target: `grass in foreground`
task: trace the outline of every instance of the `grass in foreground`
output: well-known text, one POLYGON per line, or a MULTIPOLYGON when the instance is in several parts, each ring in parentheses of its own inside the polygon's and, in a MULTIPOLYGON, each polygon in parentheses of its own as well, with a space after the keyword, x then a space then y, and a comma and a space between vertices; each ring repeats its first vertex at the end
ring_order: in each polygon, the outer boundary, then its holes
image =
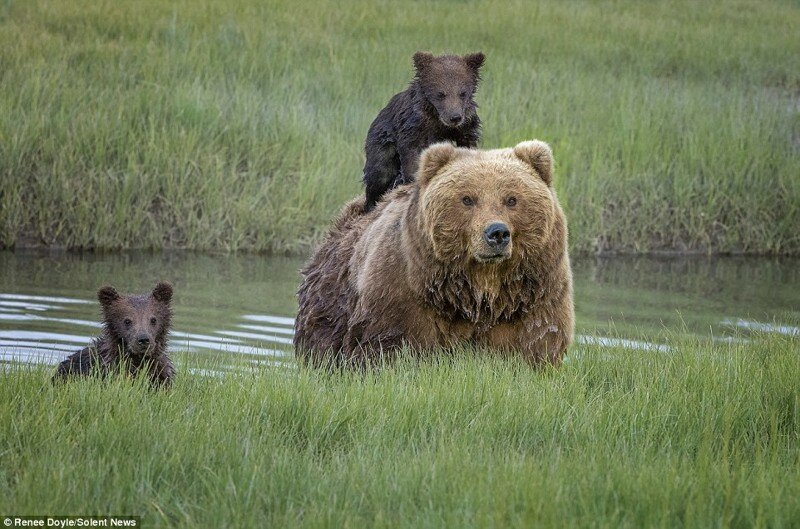
POLYGON ((311 2, 206 0, 114 2, 41 0, 5 1, 0 8, 0 246, 40 244, 90 248, 127 247, 299 251, 314 243, 343 202, 359 192, 365 134, 373 117, 411 78, 410 56, 418 49, 458 52, 484 50, 488 58, 479 95, 485 147, 507 146, 535 137, 551 142, 558 163, 557 186, 570 221, 572 250, 644 251, 666 249, 717 252, 800 253, 800 178, 798 89, 800 85, 800 7, 785 1, 663 2, 455 2, 311 2))
POLYGON ((537 373, 518 363, 464 356, 437 364, 409 362, 372 375, 328 375, 302 369, 267 370, 221 379, 183 376, 171 393, 154 393, 137 384, 84 381, 53 389, 48 382, 49 373, 38 369, 13 370, 0 377, 0 514, 142 514, 146 527, 577 527, 794 527, 800 519, 800 412, 798 340, 766 337, 739 346, 680 343, 672 355, 582 347, 561 370, 537 373))

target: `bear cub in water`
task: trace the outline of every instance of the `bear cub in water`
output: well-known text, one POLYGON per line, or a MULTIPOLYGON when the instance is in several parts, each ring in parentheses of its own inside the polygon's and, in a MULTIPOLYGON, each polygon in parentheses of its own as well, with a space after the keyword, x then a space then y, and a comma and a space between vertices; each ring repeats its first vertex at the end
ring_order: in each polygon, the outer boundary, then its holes
POLYGON ((162 282, 157 284, 151 293, 142 295, 120 295, 112 286, 105 286, 98 291, 98 299, 102 308, 104 331, 90 346, 71 355, 59 365, 53 378, 54 382, 73 376, 84 376, 97 374, 103 377, 121 369, 132 376, 138 375, 140 371, 145 370, 153 386, 170 386, 176 372, 167 354, 168 335, 171 328, 172 311, 170 306, 173 290, 170 284, 162 282))
POLYGON ((395 95, 371 124, 365 143, 366 161, 363 177, 366 189, 366 200, 364 211, 371 211, 386 191, 400 185, 412 182, 416 174, 421 151, 432 144, 443 141, 450 141, 461 147, 475 148, 480 138, 480 122, 474 97, 480 77, 478 73, 485 60, 484 54, 480 52, 463 56, 446 55, 436 56, 426 52, 417 52, 413 57, 416 75, 406 90, 395 95))

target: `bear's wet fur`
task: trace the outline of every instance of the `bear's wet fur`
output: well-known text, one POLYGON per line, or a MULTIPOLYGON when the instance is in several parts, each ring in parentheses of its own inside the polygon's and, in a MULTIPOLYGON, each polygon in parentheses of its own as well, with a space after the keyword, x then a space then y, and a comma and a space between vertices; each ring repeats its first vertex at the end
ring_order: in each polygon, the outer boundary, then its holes
POLYGON ((121 371, 134 377, 144 370, 153 386, 170 386, 175 374, 175 369, 167 353, 168 341, 172 318, 171 302, 173 291, 171 284, 162 282, 157 284, 151 293, 142 295, 121 295, 112 286, 104 286, 98 292, 98 299, 102 308, 104 331, 99 337, 95 338, 90 346, 71 355, 60 363, 53 378, 54 382, 76 376, 98 375, 102 377, 121 371))
POLYGON ((404 345, 415 351, 435 351, 461 345, 485 347, 499 352, 520 355, 533 365, 559 365, 573 338, 574 318, 571 269, 567 249, 567 224, 552 185, 554 159, 547 143, 528 140, 511 149, 488 150, 455 148, 449 143, 436 144, 423 151, 415 183, 394 190, 370 213, 363 214, 363 198, 348 203, 302 273, 294 342, 299 359, 317 367, 360 366, 391 357, 404 345))
POLYGON ((423 149, 436 142, 449 141, 461 147, 476 147, 480 138, 480 122, 474 97, 480 77, 479 73, 485 59, 484 54, 479 52, 462 56, 448 55, 436 56, 426 52, 417 52, 413 57, 416 75, 406 90, 393 96, 385 108, 381 110, 371 125, 365 143, 366 162, 363 175, 366 191, 366 202, 363 211, 370 211, 387 191, 399 185, 412 182, 416 172, 420 154, 423 149))

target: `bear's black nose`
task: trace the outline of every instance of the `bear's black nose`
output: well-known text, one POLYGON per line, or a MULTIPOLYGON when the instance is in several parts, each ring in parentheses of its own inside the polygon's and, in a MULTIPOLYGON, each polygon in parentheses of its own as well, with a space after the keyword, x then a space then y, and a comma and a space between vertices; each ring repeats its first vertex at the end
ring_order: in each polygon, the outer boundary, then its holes
POLYGON ((461 114, 455 114, 450 116, 449 120, 451 124, 455 125, 459 124, 462 120, 463 118, 461 114))
POLYGON ((137 343, 141 346, 145 346, 149 345, 150 341, 149 337, 144 335, 137 337, 137 343))
POLYGON ((485 229, 484 236, 487 243, 492 249, 500 251, 506 247, 510 241, 510 232, 508 228, 504 223, 497 222, 491 224, 485 229))

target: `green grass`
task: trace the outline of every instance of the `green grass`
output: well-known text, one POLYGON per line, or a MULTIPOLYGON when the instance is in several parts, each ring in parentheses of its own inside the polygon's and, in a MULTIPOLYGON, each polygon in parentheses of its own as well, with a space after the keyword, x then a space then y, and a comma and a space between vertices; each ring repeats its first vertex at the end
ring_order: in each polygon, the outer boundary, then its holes
POLYGON ((109 249, 126 247, 304 251, 323 233, 333 212, 360 190, 363 138, 377 111, 411 79, 410 57, 418 48, 441 52, 486 51, 488 58, 479 95, 486 147, 508 146, 535 136, 552 143, 558 164, 557 186, 570 220, 572 251, 644 251, 671 250, 800 254, 800 116, 798 98, 800 87, 800 7, 788 1, 664 2, 401 2, 274 2, 217 0, 161 2, 2 0, 0 12, 0 246, 46 245, 109 249))
POLYGON ((375 374, 328 374, 300 369, 265 369, 217 380, 184 374, 170 393, 148 391, 142 384, 88 380, 52 388, 46 371, 28 366, 0 376, 0 514, 141 514, 147 527, 611 527, 796 527, 800 518, 800 367, 797 338, 756 336, 751 344, 712 345, 680 340, 671 354, 580 347, 560 370, 536 373, 520 363, 464 354, 442 362, 404 363, 375 374))

